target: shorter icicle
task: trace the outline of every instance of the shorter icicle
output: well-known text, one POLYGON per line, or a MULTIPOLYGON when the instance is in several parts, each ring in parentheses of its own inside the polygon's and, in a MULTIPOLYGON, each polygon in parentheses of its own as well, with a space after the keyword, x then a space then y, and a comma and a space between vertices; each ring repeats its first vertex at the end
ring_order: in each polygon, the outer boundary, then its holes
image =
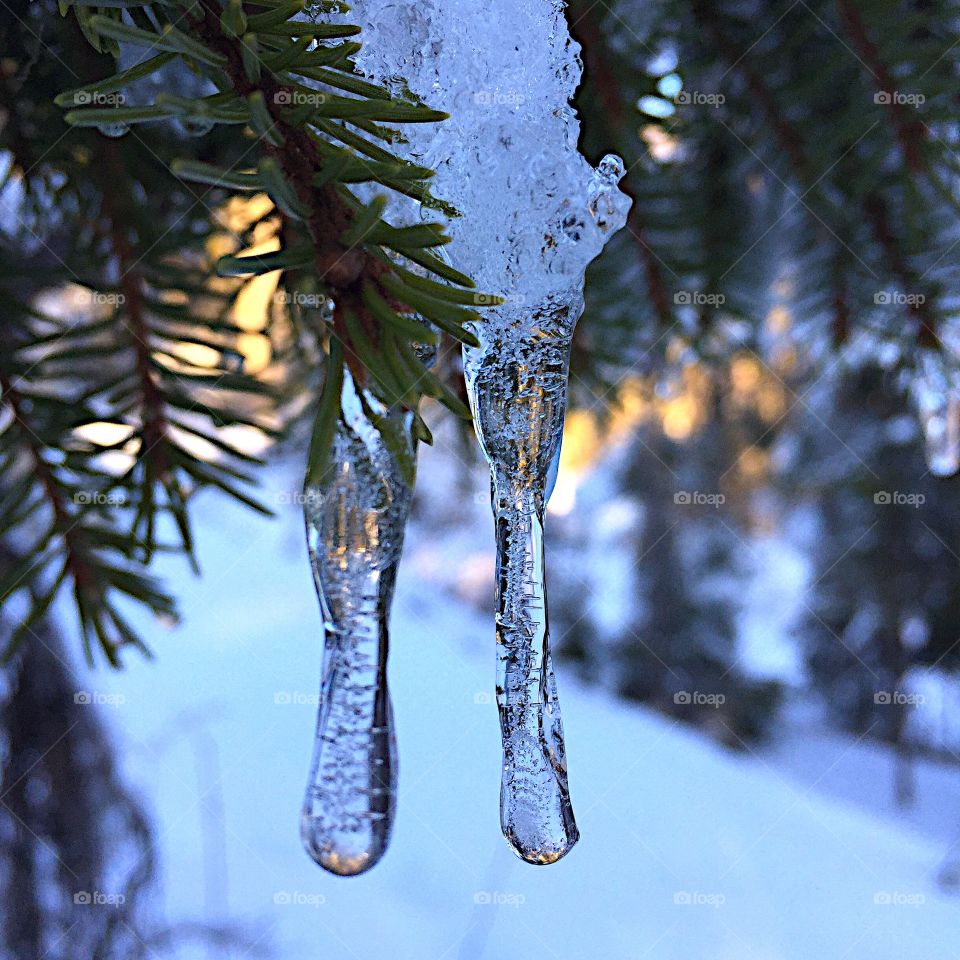
POLYGON ((956 373, 952 376, 944 367, 943 357, 924 352, 911 384, 911 389, 924 437, 926 460, 931 473, 938 477, 952 476, 960 470, 960 384, 956 373))
POLYGON ((308 486, 305 491, 305 516, 309 553, 324 622, 325 640, 315 748, 301 820, 301 837, 306 850, 319 865, 338 875, 355 875, 370 869, 383 856, 388 844, 396 808, 397 752, 391 701, 387 683, 388 617, 412 493, 395 458, 368 414, 408 419, 411 414, 389 413, 370 394, 363 393, 363 401, 346 371, 341 400, 342 412, 331 454, 331 467, 323 486, 308 486))

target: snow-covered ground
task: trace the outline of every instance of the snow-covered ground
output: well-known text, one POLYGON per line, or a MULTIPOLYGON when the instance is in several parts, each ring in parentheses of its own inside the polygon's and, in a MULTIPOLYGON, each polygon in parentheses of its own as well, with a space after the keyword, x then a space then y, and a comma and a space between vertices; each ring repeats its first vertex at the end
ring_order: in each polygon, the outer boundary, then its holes
POLYGON ((860 740, 826 729, 815 722, 787 730, 759 754, 770 767, 791 780, 801 783, 838 802, 888 820, 937 842, 938 848, 945 853, 950 846, 957 843, 957 862, 960 863, 960 776, 957 765, 947 761, 916 757, 909 763, 915 790, 914 801, 906 808, 897 807, 894 789, 894 756, 890 746, 868 740, 860 740))
MULTIPOLYGON (((401 750, 399 813, 391 849, 381 864, 359 879, 325 875, 299 848, 298 814, 309 758, 318 674, 320 626, 295 506, 282 507, 272 523, 206 494, 197 513, 203 579, 193 579, 171 560, 166 569, 182 601, 184 624, 173 631, 146 624, 157 658, 152 664, 132 658, 122 675, 100 670, 82 676, 89 694, 121 694, 123 702, 98 707, 111 718, 129 773, 154 810, 164 854, 163 903, 167 918, 237 919, 285 960, 325 957, 404 960, 621 957, 661 960, 904 960, 955 960, 960 954, 960 903, 940 894, 931 878, 942 858, 960 788, 958 773, 942 771, 950 790, 928 815, 938 826, 901 822, 895 812, 868 799, 889 787, 889 768, 863 749, 845 754, 840 740, 820 753, 801 740, 759 756, 730 754, 683 726, 576 684, 560 664, 559 678, 569 756, 571 791, 583 839, 567 859, 548 867, 527 867, 506 848, 498 826, 499 738, 492 688, 494 666, 491 620, 423 577, 424 571, 461 562, 429 539, 430 517, 418 521, 409 538, 394 611, 391 677, 401 750)), ((480 571, 490 545, 457 539, 480 571)), ((182 957, 226 957, 197 950, 182 957)), ((237 948, 232 960, 255 954, 237 948)))

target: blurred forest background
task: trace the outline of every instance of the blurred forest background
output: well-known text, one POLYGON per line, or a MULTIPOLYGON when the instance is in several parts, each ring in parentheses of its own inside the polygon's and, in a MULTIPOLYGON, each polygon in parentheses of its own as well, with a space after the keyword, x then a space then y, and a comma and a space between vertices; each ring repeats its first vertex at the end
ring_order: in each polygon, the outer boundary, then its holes
MULTIPOLYGON (((577 330, 560 478, 550 506, 548 561, 560 670, 691 725, 732 751, 752 752, 811 714, 826 728, 891 747, 890 791, 904 808, 917 801, 913 765, 922 758, 954 769, 960 759, 960 374, 958 366, 958 9, 940 0, 803 0, 795 3, 712 0, 570 0, 568 21, 583 49, 584 81, 577 98, 584 152, 593 163, 610 149, 625 158, 630 221, 588 273, 586 312, 577 330)), ((5 438, 0 474, 0 630, 11 654, 0 688, 3 769, 0 826, 3 957, 153 957, 183 936, 226 945, 240 934, 214 925, 165 929, 139 898, 157 868, 150 817, 118 775, 108 732, 74 701, 70 666, 80 648, 70 606, 36 605, 37 594, 90 566, 119 596, 104 607, 107 625, 164 658, 163 640, 128 633, 122 610, 132 597, 169 625, 177 614, 163 585, 114 566, 101 516, 127 508, 120 500, 78 501, 75 490, 125 456, 145 489, 155 484, 178 533, 174 548, 151 530, 138 530, 157 553, 190 547, 190 495, 206 485, 263 506, 251 479, 261 456, 300 463, 320 352, 304 328, 305 302, 278 290, 273 274, 248 281, 209 278, 214 258, 240 249, 275 250, 279 225, 269 200, 238 201, 176 181, 161 162, 172 152, 229 166, 235 159, 219 132, 185 124, 102 131, 69 128, 53 98, 110 68, 51 0, 5 0, 0 11, 0 430, 5 438), (42 556, 46 582, 22 579, 41 559, 23 530, 53 511, 77 521, 65 567, 62 550, 42 556), (49 903, 49 883, 66 890, 128 890, 124 910, 105 914, 49 903), (100 424, 103 387, 131 413, 129 432, 100 424), (118 311, 147 348, 104 334, 118 311), (43 350, 79 322, 93 339, 66 339, 61 353, 43 350), (194 337, 196 314, 211 318, 217 347, 194 337), (124 285, 125 259, 135 260, 148 293, 124 285), (204 376, 232 376, 213 397, 204 376), (202 428, 187 415, 199 403, 209 415, 202 428), (165 423, 169 431, 159 448, 147 442, 165 423)), ((466 477, 477 460, 469 433, 433 404, 426 413, 466 477)), ((456 537, 467 478, 419 496, 448 498, 432 535, 456 537)), ((489 576, 437 583, 488 616, 489 576)), ((457 350, 451 341, 440 358, 448 383, 460 390, 457 350)), ((944 889, 960 887, 960 865, 948 857, 939 874, 944 889)), ((82 631, 89 655, 101 629, 88 623, 82 631)))

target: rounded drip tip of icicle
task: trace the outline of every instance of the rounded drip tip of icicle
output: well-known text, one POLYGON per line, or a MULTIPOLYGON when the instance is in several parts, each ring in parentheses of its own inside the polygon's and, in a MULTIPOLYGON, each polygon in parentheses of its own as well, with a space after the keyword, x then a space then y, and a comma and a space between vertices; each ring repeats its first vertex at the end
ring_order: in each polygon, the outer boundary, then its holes
POLYGON ((346 877, 362 875, 380 862, 388 847, 388 836, 363 836, 363 831, 352 839, 356 842, 352 843, 345 837, 334 837, 322 831, 318 818, 304 811, 301 820, 301 839, 303 847, 312 860, 325 870, 337 876, 346 877), (364 839, 369 841, 365 849, 362 843, 364 839))
POLYGON ((523 839, 510 831, 504 831, 504 836, 511 850, 523 861, 532 865, 547 865, 555 863, 567 855, 579 841, 580 835, 575 823, 567 834, 563 843, 558 845, 555 841, 544 845, 540 837, 523 839))

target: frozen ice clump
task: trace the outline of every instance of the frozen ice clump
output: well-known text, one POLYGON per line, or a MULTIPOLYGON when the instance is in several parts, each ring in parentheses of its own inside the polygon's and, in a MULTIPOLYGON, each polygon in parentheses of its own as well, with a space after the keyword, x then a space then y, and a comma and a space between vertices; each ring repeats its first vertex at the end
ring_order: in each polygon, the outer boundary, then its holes
POLYGON ((623 225, 630 201, 615 189, 607 195, 608 212, 599 220, 588 207, 599 176, 620 179, 615 158, 594 171, 577 150, 579 123, 570 102, 582 74, 578 45, 569 36, 563 3, 552 0, 521 0, 515 4, 480 0, 428 0, 403 5, 390 0, 356 0, 346 18, 363 26, 364 46, 355 60, 369 77, 410 91, 435 108, 447 111, 451 118, 440 124, 404 125, 409 143, 394 148, 437 170, 432 192, 452 203, 464 216, 449 223, 454 242, 450 249, 455 266, 472 276, 480 289, 523 300, 528 306, 579 281, 588 263, 599 253, 607 237, 623 225))

